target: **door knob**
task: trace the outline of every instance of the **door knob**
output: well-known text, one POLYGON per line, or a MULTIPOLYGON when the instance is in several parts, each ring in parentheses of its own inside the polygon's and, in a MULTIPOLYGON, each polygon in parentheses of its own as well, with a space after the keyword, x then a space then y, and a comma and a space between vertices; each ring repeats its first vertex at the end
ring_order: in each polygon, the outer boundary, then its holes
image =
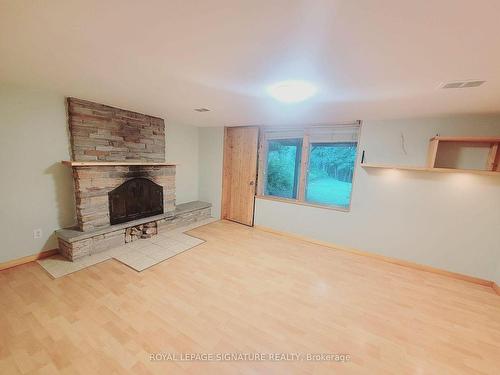
POLYGON ((253 186, 255 182, 254 181, 250 181, 249 185, 252 186, 253 186))

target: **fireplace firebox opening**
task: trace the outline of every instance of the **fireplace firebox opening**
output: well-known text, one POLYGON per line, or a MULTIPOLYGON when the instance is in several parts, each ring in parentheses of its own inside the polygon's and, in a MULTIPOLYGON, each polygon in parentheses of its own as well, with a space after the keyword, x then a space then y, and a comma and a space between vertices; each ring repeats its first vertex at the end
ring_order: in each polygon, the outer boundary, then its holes
POLYGON ((111 225, 117 224, 164 213, 163 202, 163 187, 146 178, 132 178, 108 193, 109 201, 109 205, 110 221, 111 225))

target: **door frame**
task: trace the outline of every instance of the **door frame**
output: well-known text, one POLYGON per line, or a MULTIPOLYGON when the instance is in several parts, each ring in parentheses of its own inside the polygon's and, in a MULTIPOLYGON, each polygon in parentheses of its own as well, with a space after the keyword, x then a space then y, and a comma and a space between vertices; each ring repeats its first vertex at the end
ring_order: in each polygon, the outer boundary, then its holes
MULTIPOLYGON (((227 170, 230 166, 229 162, 228 139, 228 129, 233 128, 256 128, 258 132, 257 134, 258 148, 260 143, 260 136, 261 132, 259 126, 239 126, 229 127, 225 126, 224 129, 223 154, 222 179, 221 209, 221 220, 228 220, 228 208, 230 189, 230 176, 227 170)), ((255 178, 253 199, 252 208, 252 222, 250 226, 254 227, 255 209, 255 198, 257 194, 257 189, 259 169, 259 151, 257 148, 256 169, 256 174, 255 178)), ((242 225, 247 225, 242 223, 238 223, 242 225)))

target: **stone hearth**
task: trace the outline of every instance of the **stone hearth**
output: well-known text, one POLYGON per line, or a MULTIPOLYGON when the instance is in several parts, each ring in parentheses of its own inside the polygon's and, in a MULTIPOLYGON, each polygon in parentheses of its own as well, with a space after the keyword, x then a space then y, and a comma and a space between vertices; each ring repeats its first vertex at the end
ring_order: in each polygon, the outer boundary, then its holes
POLYGON ((161 215, 154 216, 114 225, 103 228, 90 230, 84 232, 80 231, 78 227, 62 229, 55 232, 59 241, 59 248, 62 255, 71 260, 75 260, 90 255, 98 253, 111 248, 123 245, 127 242, 127 229, 143 225, 150 225, 152 222, 156 227, 156 234, 159 234, 211 218, 211 204, 206 202, 196 201, 178 205, 171 216, 161 215))

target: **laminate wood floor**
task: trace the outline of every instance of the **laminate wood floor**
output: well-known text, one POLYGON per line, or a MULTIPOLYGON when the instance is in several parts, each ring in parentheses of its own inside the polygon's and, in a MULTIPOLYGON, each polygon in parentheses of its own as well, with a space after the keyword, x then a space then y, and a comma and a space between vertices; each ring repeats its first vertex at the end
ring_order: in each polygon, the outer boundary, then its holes
POLYGON ((320 246, 224 221, 219 221, 187 232, 208 242, 140 273, 114 260, 107 261, 59 279, 53 279, 35 262, 0 272, 0 374, 199 374, 271 374, 306 373, 329 374, 498 374, 500 366, 500 298, 489 288, 320 246), (350 362, 267 361, 257 362, 150 361, 151 353, 225 353, 349 353, 350 362))

